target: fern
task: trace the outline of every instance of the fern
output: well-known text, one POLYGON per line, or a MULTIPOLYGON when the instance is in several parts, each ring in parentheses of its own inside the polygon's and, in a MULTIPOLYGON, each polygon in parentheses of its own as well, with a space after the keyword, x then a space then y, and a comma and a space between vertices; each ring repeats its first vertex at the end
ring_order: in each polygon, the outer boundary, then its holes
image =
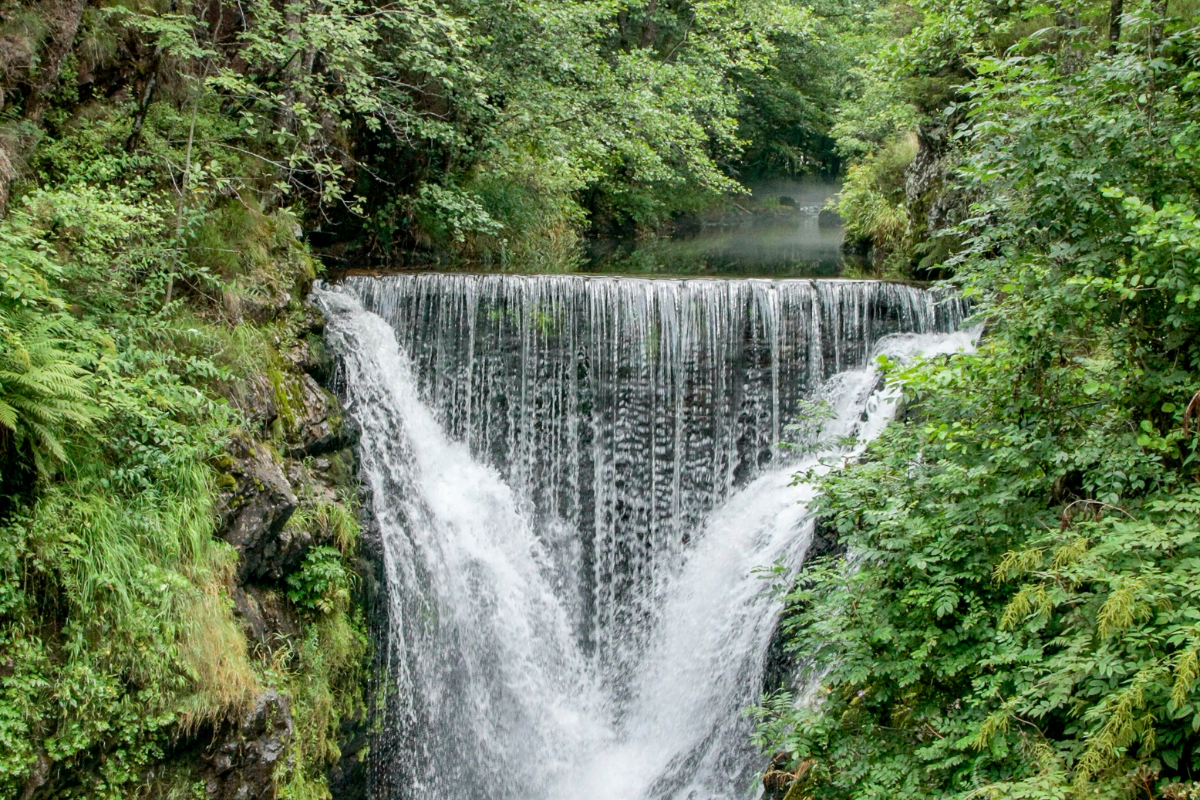
POLYGON ((62 334, 70 324, 56 312, 18 308, 7 311, 0 309, 0 426, 7 435, 0 439, 0 453, 8 446, 17 451, 28 446, 30 455, 39 474, 50 473, 53 462, 66 462, 67 455, 64 443, 72 428, 85 428, 98 419, 102 412, 91 399, 87 379, 88 373, 82 365, 85 358, 62 334))

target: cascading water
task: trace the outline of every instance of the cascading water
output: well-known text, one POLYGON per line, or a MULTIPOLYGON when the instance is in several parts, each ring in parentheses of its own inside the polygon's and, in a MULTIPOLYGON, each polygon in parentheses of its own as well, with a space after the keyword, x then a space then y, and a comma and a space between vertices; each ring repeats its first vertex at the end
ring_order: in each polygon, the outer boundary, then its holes
POLYGON ((340 359, 343 399, 361 431, 361 471, 383 541, 388 587, 393 693, 373 767, 375 797, 431 800, 465 796, 487 800, 727 799, 746 795, 758 764, 740 711, 761 692, 764 656, 780 608, 754 570, 777 562, 792 570, 802 562, 812 530, 804 508, 812 489, 790 486, 792 473, 863 446, 889 418, 894 401, 878 389, 871 354, 899 356, 965 347, 970 337, 955 333, 963 306, 908 286, 856 281, 666 280, 426 274, 353 279, 315 293, 328 318, 327 338, 340 359), (813 414, 815 400, 831 410, 819 444, 787 424, 813 414), (806 436, 808 448, 786 451, 776 445, 790 436, 806 436))

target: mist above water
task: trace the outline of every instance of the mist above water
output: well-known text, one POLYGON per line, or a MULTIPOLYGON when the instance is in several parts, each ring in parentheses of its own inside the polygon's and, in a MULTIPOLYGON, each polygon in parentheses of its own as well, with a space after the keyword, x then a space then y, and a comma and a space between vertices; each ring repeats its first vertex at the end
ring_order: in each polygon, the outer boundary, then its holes
POLYGON ((643 240, 603 240, 592 243, 587 270, 594 273, 759 277, 838 277, 849 264, 861 266, 858 260, 843 254, 844 227, 835 213, 821 210, 840 189, 838 182, 811 178, 763 181, 752 186, 752 197, 735 200, 725 212, 677 222, 671 235, 643 240))

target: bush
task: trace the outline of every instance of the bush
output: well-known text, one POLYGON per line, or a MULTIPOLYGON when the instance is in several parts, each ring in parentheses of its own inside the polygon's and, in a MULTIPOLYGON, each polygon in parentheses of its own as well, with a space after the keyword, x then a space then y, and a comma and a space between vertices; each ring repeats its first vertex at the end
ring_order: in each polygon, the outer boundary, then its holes
POLYGON ((845 223, 847 236, 853 239, 866 240, 889 258, 889 262, 906 261, 911 253, 911 224, 905 203, 905 171, 917 153, 916 137, 911 135, 894 139, 877 151, 849 167, 842 190, 833 203, 845 223))

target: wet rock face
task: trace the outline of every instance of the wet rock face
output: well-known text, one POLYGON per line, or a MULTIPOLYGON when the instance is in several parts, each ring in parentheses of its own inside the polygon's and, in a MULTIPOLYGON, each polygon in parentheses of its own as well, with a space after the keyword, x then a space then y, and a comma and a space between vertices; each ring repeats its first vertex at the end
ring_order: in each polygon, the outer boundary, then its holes
POLYGON ((294 730, 288 699, 274 690, 267 690, 257 697, 252 706, 234 723, 219 731, 212 744, 202 754, 201 778, 204 782, 206 797, 212 800, 273 800, 276 795, 276 769, 289 770, 291 766, 287 753, 294 730))
POLYGON ((961 122, 955 117, 942 122, 922 124, 918 131, 918 152, 905 171, 906 206, 921 237, 928 237, 951 228, 963 218, 970 204, 969 199, 951 182, 952 162, 951 143, 956 126, 961 122))
POLYGON ((292 302, 292 297, 287 291, 281 288, 274 288, 256 296, 243 295, 239 299, 240 312, 247 319, 259 324, 270 322, 282 317, 292 302))
POLYGON ((828 518, 820 517, 815 522, 811 541, 805 557, 806 562, 820 558, 843 555, 846 551, 846 545, 841 540, 839 533, 828 518))
MULTIPOLYGON (((338 800, 366 800, 373 797, 401 796, 398 792, 379 789, 378 772, 388 773, 384 760, 372 754, 388 752, 388 741, 396 735, 379 731, 374 725, 390 698, 395 699, 398 693, 387 691, 386 687, 395 685, 394 664, 388 647, 382 644, 375 649, 370 670, 371 681, 367 695, 368 707, 359 709, 352 717, 343 720, 339 740, 340 760, 326 774, 331 795, 338 800)), ((361 532, 355 570, 360 579, 356 585, 356 604, 367 612, 371 636, 377 643, 385 641, 393 623, 387 595, 382 534, 377 524, 370 519, 361 532)))
POLYGON ((230 449, 231 462, 228 471, 235 484, 232 493, 225 498, 221 515, 223 524, 219 536, 235 548, 239 556, 238 569, 239 585, 254 580, 278 581, 298 567, 312 544, 311 538, 306 532, 285 530, 286 524, 298 506, 298 500, 279 463, 268 448, 249 440, 236 439, 230 449))
POLYGON ((234 614, 239 620, 247 637, 251 643, 270 648, 276 644, 279 636, 293 638, 300 635, 301 627, 295 609, 283 600, 282 592, 259 586, 250 585, 236 587, 234 594, 234 614))
POLYGON ((940 229, 944 224, 945 210, 938 207, 937 200, 945 180, 947 171, 944 156, 947 145, 948 132, 943 126, 924 124, 918 131, 918 150, 912 162, 905 170, 905 184, 906 202, 910 210, 931 231, 940 229))
POLYGON ((343 730, 343 734, 349 734, 339 742, 342 757, 327 774, 328 786, 333 797, 339 800, 365 800, 368 795, 368 760, 370 751, 371 735, 364 720, 359 721, 349 730, 343 730))
POLYGON ((309 374, 305 373, 300 377, 300 387, 303 397, 302 411, 296 419, 296 435, 297 443, 292 449, 294 454, 300 456, 317 456, 350 446, 354 442, 347 434, 340 405, 332 394, 320 386, 309 374))
MULTIPOLYGON (((218 536, 236 549, 239 558, 233 589, 234 612, 252 648, 267 653, 302 636, 301 615, 287 597, 287 577, 299 569, 315 542, 306 525, 287 525, 299 506, 340 502, 349 487, 356 486, 354 445, 358 433, 345 419, 338 399, 321 385, 333 377, 333 363, 318 334, 324 321, 311 309, 296 338, 282 348, 278 374, 259 375, 221 389, 243 417, 245 429, 231 442, 223 459, 226 489, 218 508, 218 536)), ((197 759, 208 800, 275 800, 277 788, 292 767, 287 754, 294 731, 288 698, 274 689, 263 692, 243 715, 191 738, 189 758, 197 759)), ((344 800, 366 797, 366 770, 372 735, 366 714, 343 720, 338 742, 343 756, 327 775, 334 797, 344 800)), ((382 563, 381 553, 369 560, 365 548, 357 568, 372 578, 382 563)), ((243 298, 241 308, 249 318, 258 318, 264 310, 249 308, 243 298)), ((365 582, 360 592, 382 580, 382 576, 365 582)), ((355 601, 367 605, 375 599, 364 594, 355 601)))
MULTIPOLYGON (((786 649, 787 638, 784 632, 782 615, 776 622, 769 641, 764 663, 762 693, 770 693, 782 689, 793 690, 797 688, 796 683, 801 664, 797 655, 786 649)), ((839 556, 845 553, 846 548, 837 531, 827 518, 818 518, 814 524, 812 536, 805 557, 805 563, 810 563, 818 559, 833 556, 839 556)))

